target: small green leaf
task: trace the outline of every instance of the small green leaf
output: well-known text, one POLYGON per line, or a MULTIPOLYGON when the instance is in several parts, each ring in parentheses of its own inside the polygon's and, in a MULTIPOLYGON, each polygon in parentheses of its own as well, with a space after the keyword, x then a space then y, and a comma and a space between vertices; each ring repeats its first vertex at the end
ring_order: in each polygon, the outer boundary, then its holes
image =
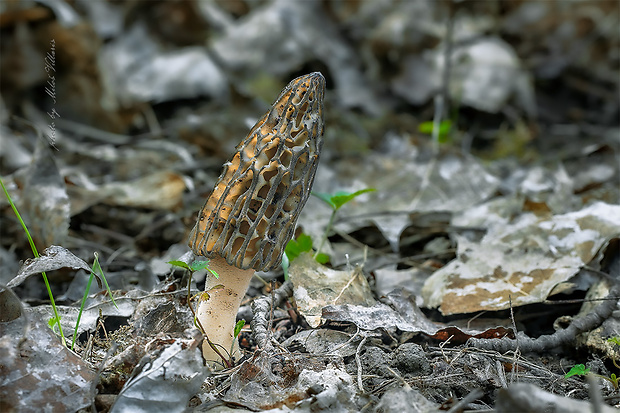
POLYGON ((590 370, 589 368, 586 368, 584 364, 580 364, 573 366, 569 372, 564 376, 565 378, 566 379, 572 376, 577 375, 582 376, 588 374, 590 370))
POLYGON ((59 323, 59 319, 55 317, 51 317, 48 321, 48 325, 53 331, 55 328, 59 323))
POLYGON ((337 209, 335 205, 331 200, 332 194, 327 193, 313 192, 315 191, 311 192, 312 195, 318 198, 327 204, 333 209, 337 209))
POLYGON ((237 338, 245 324, 245 320, 243 319, 237 322, 234 328, 234 337, 237 338))
POLYGON ((297 240, 291 239, 285 248, 285 252, 290 262, 297 258, 301 253, 306 252, 312 252, 312 241, 311 237, 303 233, 298 236, 297 240))
POLYGON ((620 346, 620 337, 615 336, 613 337, 609 337, 607 341, 615 344, 619 346, 620 346))
POLYGON ((362 194, 377 191, 373 188, 367 188, 352 193, 344 191, 340 191, 332 194, 326 193, 318 193, 312 192, 312 194, 326 203, 334 210, 339 210, 342 206, 356 197, 362 194))
POLYGON ((171 260, 173 261, 169 261, 166 263, 174 266, 187 270, 191 270, 188 264, 182 261, 178 260, 171 260))
MULTIPOLYGON (((445 143, 452 128, 452 122, 449 120, 442 120, 439 125, 438 135, 438 139, 440 143, 445 143)), ((434 126, 434 121, 427 121, 421 123, 418 127, 419 132, 431 135, 433 134, 434 126)))
POLYGON ((113 295, 106 278, 102 268, 101 267, 99 263, 98 254, 96 251, 94 254, 93 271, 93 275, 97 276, 98 275, 94 272, 96 271, 100 273, 99 274, 102 278, 111 301, 115 307, 115 308, 119 309, 114 299, 113 295))
POLYGON ((189 271, 193 273, 205 269, 209 271, 209 272, 217 278, 219 278, 219 274, 213 270, 208 268, 209 260, 196 260, 190 263, 189 264, 179 260, 173 260, 166 263, 189 271))
POLYGON ((190 270, 194 272, 202 270, 208 268, 209 260, 198 260, 194 261, 189 264, 190 270))
POLYGON ((315 258, 318 263, 323 264, 327 263, 330 259, 329 255, 323 253, 319 253, 315 258))

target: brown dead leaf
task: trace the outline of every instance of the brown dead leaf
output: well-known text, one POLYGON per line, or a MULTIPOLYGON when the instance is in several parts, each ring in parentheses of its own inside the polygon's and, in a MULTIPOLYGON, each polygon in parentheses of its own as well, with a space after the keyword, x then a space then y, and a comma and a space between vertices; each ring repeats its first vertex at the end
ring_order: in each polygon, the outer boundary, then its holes
POLYGON ((445 315, 467 313, 485 310, 494 311, 506 309, 511 306, 518 306, 544 301, 557 285, 573 277, 583 265, 590 263, 609 240, 620 235, 620 206, 599 202, 579 211, 541 219, 530 213, 524 214, 512 223, 493 226, 480 242, 472 242, 458 235, 458 258, 436 272, 426 281, 422 294, 428 308, 438 308, 445 315))

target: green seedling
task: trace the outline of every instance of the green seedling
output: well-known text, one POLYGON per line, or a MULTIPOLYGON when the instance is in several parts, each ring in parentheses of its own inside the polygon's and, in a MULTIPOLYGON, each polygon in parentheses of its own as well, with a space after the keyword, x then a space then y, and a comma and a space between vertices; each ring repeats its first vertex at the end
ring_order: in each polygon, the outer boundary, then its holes
MULTIPOLYGON (((329 255, 320 252, 331 230, 337 211, 344 205, 356 197, 362 194, 375 191, 375 188, 368 188, 351 193, 344 191, 340 191, 332 194, 326 193, 320 193, 312 192, 313 195, 329 205, 332 211, 328 224, 325 229, 319 246, 315 252, 314 257, 317 262, 324 264, 329 261, 329 255)), ((288 269, 291 262, 303 252, 310 252, 314 250, 311 237, 306 234, 302 233, 296 239, 292 239, 286 246, 282 261, 282 266, 285 279, 288 279, 288 269)))
MULTIPOLYGON (((292 239, 287 245, 285 249, 285 253, 283 257, 282 264, 285 279, 288 279, 288 273, 289 263, 298 257, 303 252, 313 252, 313 245, 311 237, 307 234, 301 233, 296 239, 292 239)), ((322 253, 320 253, 315 256, 316 261, 322 264, 329 262, 329 255, 322 253)))
MULTIPOLYGON (((444 120, 439 123, 439 126, 437 132, 437 138, 439 143, 445 143, 449 142, 450 133, 452 129, 452 121, 448 120, 444 120)), ((418 127, 419 132, 430 135, 433 135, 434 127, 434 121, 427 121, 421 123, 418 127)))
MULTIPOLYGON (((589 368, 586 368, 584 364, 579 364, 574 366, 573 366, 569 372, 565 374, 564 378, 566 379, 573 376, 584 376, 590 374, 594 376, 605 380, 611 383, 617 391, 619 388, 619 383, 620 379, 614 372, 608 377, 597 374, 591 373, 589 368)), ((615 360, 614 361, 614 365, 616 365, 615 360)))
MULTIPOLYGON (((48 293, 53 313, 53 315, 49 321, 49 324, 52 329, 58 328, 58 333, 64 346, 67 345, 65 337, 62 330, 61 319, 56 306, 55 302, 47 276, 45 272, 41 272, 48 293)), ((27 227, 18 211, 1 179, 0 180, 0 184, 9 203, 21 225, 26 235, 35 258, 39 257, 37 249, 27 227)))
MULTIPOLYGON (((93 278, 97 276, 95 272, 100 273, 99 282, 100 286, 102 279, 112 302, 116 308, 118 308, 116 304, 104 273, 99 263, 98 256, 96 252, 93 267, 93 271, 91 271, 90 277, 85 290, 74 330, 71 348, 73 351, 77 336, 77 333, 87 298, 93 278)), ((59 335, 64 346, 68 346, 62 329, 61 320, 46 273, 47 272, 41 272, 48 293, 53 313, 48 322, 49 327, 59 335)), ((0 184, 9 203, 23 228, 32 250, 35 258, 39 257, 38 251, 26 225, 18 211, 1 179, 0 184)))
MULTIPOLYGON (((206 341, 213 350, 222 361, 225 367, 229 368, 233 366, 233 361, 228 357, 224 356, 214 343, 209 339, 206 328, 205 328, 197 317, 197 313, 192 304, 198 296, 198 304, 202 301, 206 301, 210 299, 210 292, 224 288, 224 286, 219 284, 194 296, 191 295, 191 282, 193 277, 193 273, 200 270, 206 269, 210 274, 219 279, 219 274, 215 271, 208 268, 209 260, 197 260, 190 263, 189 264, 178 260, 168 261, 167 263, 186 270, 189 272, 189 276, 187 288, 187 303, 193 315, 193 321, 195 326, 201 331, 204 336, 206 341)), ((235 325, 235 332, 239 325, 240 321, 235 325)), ((239 332, 243 326, 239 327, 239 332)), ((222 351, 226 352, 226 348, 222 351)))
POLYGON ((367 188, 352 193, 341 191, 332 194, 326 193, 320 193, 312 192, 312 194, 324 202, 332 208, 332 212, 327 226, 325 230, 320 243, 314 255, 315 259, 321 254, 321 250, 331 230, 336 214, 341 207, 356 197, 365 193, 377 191, 373 188, 367 188))
POLYGON ((244 319, 238 321, 237 322, 234 328, 233 335, 234 339, 230 349, 230 354, 233 354, 234 350, 234 343, 235 341, 238 337, 241 331, 245 324, 246 323, 244 319))
POLYGON ((98 254, 96 253, 93 255, 95 256, 92 269, 82 300, 76 323, 74 330, 72 342, 71 346, 71 350, 73 350, 77 338, 77 334, 79 326, 88 295, 90 291, 90 287, 94 278, 96 277, 97 272, 100 276, 104 283, 109 296, 114 305, 118 310, 118 307, 114 299, 106 278, 104 273, 99 263, 98 254))
POLYGON ((580 364, 573 366, 569 372, 565 374, 564 378, 567 379, 570 377, 575 376, 584 376, 588 374, 589 374, 590 369, 586 368, 584 364, 580 364))
MULTIPOLYGON (((351 193, 344 191, 340 191, 332 194, 326 193, 320 193, 312 192, 313 195, 329 205, 332 211, 328 224, 325 229, 319 246, 314 253, 314 257, 317 262, 324 264, 329 261, 329 255, 320 252, 331 230, 337 211, 344 205, 356 197, 362 194, 375 191, 375 188, 368 188, 351 193)), ((288 279, 288 269, 291 262, 303 252, 310 252, 314 250, 311 237, 306 234, 302 233, 296 239, 292 239, 287 245, 285 249, 285 253, 282 260, 282 266, 285 279, 288 279)))

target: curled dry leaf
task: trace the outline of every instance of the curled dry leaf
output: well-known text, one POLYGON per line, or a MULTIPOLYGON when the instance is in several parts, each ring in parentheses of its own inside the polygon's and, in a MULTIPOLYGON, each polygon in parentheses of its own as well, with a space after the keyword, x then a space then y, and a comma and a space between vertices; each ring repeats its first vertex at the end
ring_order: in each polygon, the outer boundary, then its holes
POLYGON ((203 363, 198 344, 195 340, 178 340, 157 355, 153 354, 146 355, 151 359, 144 358, 142 363, 137 366, 133 377, 122 389, 111 410, 113 412, 145 411, 144 406, 149 405, 148 412, 185 412, 188 401, 200 388, 204 380, 209 374, 209 370, 201 368, 203 363))
POLYGON ((187 47, 176 50, 167 50, 154 38, 145 25, 136 24, 126 33, 103 47, 102 56, 103 75, 115 94, 124 100, 141 102, 148 101, 162 102, 185 98, 194 98, 204 95, 223 100, 228 92, 226 77, 203 47, 187 47))
MULTIPOLYGON (((88 272, 92 272, 92 270, 86 262, 76 256, 68 250, 59 246, 53 245, 48 248, 37 258, 26 260, 15 277, 6 285, 11 289, 19 285, 32 275, 64 268, 82 269, 88 272)), ((100 289, 101 287, 101 280, 95 273, 100 289)))
POLYGON ((173 210, 181 204, 182 193, 187 188, 182 176, 172 171, 159 171, 135 180, 127 182, 113 182, 94 189, 89 189, 78 187, 72 187, 72 203, 71 214, 74 215, 98 203, 104 203, 110 205, 152 209, 173 210))

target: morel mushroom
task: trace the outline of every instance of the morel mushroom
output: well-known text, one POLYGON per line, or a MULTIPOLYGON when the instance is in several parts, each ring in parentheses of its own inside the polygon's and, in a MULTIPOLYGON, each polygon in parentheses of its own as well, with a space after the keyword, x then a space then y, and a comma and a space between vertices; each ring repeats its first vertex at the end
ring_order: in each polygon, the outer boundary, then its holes
MULTIPOLYGON (((268 112, 256 123, 247 136, 237 147, 232 160, 226 163, 213 191, 200 211, 197 222, 190 234, 189 244, 194 254, 210 258, 210 268, 219 274, 219 279, 208 276, 205 291, 221 283, 224 288, 212 292, 209 299, 199 304, 197 316, 209 339, 225 355, 233 348, 231 358, 237 359, 239 355, 238 343, 233 343, 233 331, 237 312, 255 271, 267 271, 279 266, 286 246, 292 237, 298 217, 310 194, 322 146, 324 78, 319 71, 294 79, 283 90, 268 112)), ((203 355, 210 367, 217 367, 222 361, 206 340, 203 344, 203 355)))

